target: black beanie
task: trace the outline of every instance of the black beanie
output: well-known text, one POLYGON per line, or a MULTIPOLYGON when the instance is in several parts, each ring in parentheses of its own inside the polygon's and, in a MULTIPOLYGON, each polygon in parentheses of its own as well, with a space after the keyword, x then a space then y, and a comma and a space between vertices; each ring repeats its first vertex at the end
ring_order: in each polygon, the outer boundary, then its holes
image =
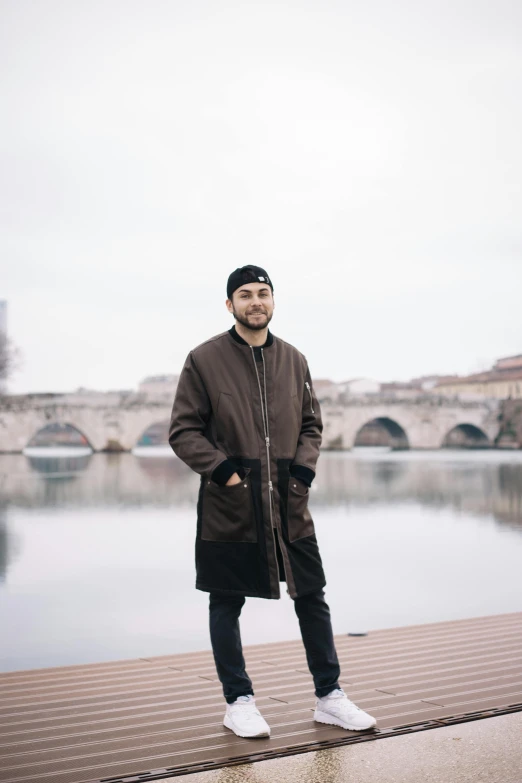
POLYGON ((257 266, 250 265, 235 269, 229 276, 227 284, 227 296, 230 300, 234 291, 244 284, 255 283, 267 283, 273 291, 273 285, 265 270, 257 266))

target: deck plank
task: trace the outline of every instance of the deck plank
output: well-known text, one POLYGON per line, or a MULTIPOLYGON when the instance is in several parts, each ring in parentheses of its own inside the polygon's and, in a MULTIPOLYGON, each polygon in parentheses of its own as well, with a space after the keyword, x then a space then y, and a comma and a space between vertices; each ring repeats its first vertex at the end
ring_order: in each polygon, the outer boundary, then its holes
MULTIPOLYGON (((143 774, 152 780, 151 770, 168 770, 173 776, 205 764, 224 765, 235 759, 266 753, 298 752, 322 743, 352 741, 361 734, 313 723, 313 688, 301 640, 246 647, 245 655, 249 672, 253 678, 257 702, 273 729, 270 739, 242 741, 222 726, 224 704, 210 651, 0 674, 0 783, 90 783, 108 778, 118 779, 143 774)), ((522 612, 487 617, 370 631, 366 637, 336 636, 342 671, 341 681, 350 698, 378 718, 378 729, 365 734, 375 739, 395 731, 407 731, 410 724, 426 726, 492 710, 522 709, 522 612)))

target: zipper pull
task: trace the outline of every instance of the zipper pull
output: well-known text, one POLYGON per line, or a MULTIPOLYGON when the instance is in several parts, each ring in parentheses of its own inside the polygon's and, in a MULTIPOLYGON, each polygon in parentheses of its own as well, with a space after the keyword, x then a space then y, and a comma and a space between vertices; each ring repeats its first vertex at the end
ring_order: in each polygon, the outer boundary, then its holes
POLYGON ((311 389, 309 384, 308 381, 305 381, 305 385, 308 391, 310 398, 311 413, 315 413, 314 409, 313 408, 313 401, 311 389))
POLYGON ((270 444, 270 440, 269 437, 265 437, 265 441, 267 446, 271 445, 270 444))
POLYGON ((270 492, 273 492, 273 485, 271 480, 269 480, 268 483, 270 492))

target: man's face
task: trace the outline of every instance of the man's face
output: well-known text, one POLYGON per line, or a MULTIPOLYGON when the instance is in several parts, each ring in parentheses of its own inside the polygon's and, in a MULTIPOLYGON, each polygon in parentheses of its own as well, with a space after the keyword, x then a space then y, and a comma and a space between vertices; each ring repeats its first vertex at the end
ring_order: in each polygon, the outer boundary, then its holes
POLYGON ((274 307, 275 306, 271 289, 269 285, 258 283, 251 283, 243 285, 234 291, 232 295, 232 299, 227 299, 226 304, 229 311, 233 314, 237 321, 247 328, 253 330, 260 330, 266 328, 272 318, 274 307))

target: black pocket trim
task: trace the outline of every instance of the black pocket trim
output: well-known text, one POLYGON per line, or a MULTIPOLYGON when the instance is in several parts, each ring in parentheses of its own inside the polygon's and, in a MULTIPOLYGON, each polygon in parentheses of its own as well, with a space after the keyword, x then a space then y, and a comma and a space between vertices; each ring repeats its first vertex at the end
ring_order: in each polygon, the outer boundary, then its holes
POLYGON ((290 543, 314 534, 315 532, 313 521, 308 507, 309 493, 309 488, 297 479, 290 478, 288 484, 287 507, 287 514, 288 536, 290 543))

